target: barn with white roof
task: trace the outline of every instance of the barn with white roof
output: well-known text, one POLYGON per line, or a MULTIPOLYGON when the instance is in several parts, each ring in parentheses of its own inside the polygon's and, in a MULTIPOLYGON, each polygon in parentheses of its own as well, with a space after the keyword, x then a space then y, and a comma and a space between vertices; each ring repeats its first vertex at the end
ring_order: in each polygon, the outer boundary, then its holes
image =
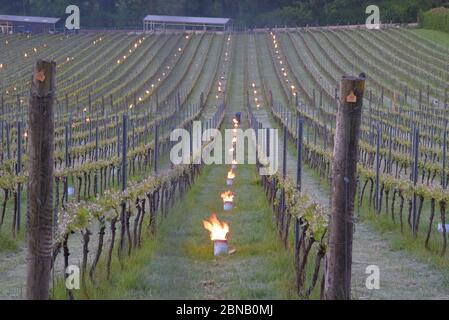
POLYGON ((187 30, 220 31, 227 31, 231 26, 231 19, 227 18, 194 17, 173 16, 155 15, 149 15, 144 18, 144 31, 163 30, 171 29, 178 30, 187 30))
POLYGON ((0 33, 6 33, 8 34, 17 32, 34 33, 44 33, 55 32, 57 27, 58 22, 61 20, 60 18, 46 17, 22 16, 8 15, 0 15, 0 33))

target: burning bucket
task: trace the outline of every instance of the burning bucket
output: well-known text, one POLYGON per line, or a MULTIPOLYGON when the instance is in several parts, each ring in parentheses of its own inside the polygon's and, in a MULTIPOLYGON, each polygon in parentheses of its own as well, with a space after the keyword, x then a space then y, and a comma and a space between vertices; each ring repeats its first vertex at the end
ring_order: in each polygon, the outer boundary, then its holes
POLYGON ((232 186, 233 182, 235 178, 235 173, 231 170, 230 170, 227 175, 227 186, 232 186))
POLYGON ((225 211, 228 211, 232 209, 233 207, 233 201, 234 195, 231 191, 227 191, 221 194, 221 198, 223 199, 223 206, 225 211))
POLYGON ((236 170, 237 168, 237 161, 236 160, 232 160, 232 170, 236 170))
POLYGON ((228 243, 226 237, 229 230, 229 225, 225 222, 220 222, 217 218, 214 212, 208 220, 203 220, 203 224, 204 228, 210 232, 210 237, 213 242, 214 240, 214 255, 217 256, 223 254, 228 254, 228 243))

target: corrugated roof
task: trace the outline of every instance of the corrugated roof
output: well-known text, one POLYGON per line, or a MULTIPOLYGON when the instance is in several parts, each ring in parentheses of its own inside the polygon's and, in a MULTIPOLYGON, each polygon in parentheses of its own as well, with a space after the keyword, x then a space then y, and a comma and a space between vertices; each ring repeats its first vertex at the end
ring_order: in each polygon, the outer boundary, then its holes
POLYGON ((60 19, 61 18, 43 17, 24 16, 6 15, 0 15, 0 21, 20 22, 37 23, 44 23, 53 24, 57 23, 60 19))
POLYGON ((184 23, 207 24, 226 24, 231 20, 228 18, 220 18, 198 17, 191 17, 175 16, 153 15, 147 15, 144 19, 144 21, 164 22, 169 23, 184 23))

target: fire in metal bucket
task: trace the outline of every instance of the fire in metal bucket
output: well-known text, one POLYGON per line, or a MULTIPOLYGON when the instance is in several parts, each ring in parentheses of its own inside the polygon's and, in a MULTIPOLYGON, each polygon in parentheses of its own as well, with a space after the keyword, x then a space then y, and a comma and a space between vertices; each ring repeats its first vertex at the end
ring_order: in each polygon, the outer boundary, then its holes
POLYGON ((210 237, 213 242, 214 240, 214 256, 218 256, 222 254, 227 254, 228 252, 227 234, 229 231, 229 225, 225 222, 219 221, 214 212, 208 220, 203 220, 203 224, 204 228, 210 232, 210 237))
POLYGON ((228 172, 227 177, 227 185, 230 186, 232 185, 235 178, 235 174, 232 170, 232 169, 228 172))
POLYGON ((237 168, 237 162, 234 158, 234 160, 232 160, 232 170, 236 170, 237 168))
POLYGON ((232 209, 233 205, 234 194, 230 191, 226 191, 221 194, 221 198, 223 199, 223 204, 225 212, 226 211, 228 211, 232 209))

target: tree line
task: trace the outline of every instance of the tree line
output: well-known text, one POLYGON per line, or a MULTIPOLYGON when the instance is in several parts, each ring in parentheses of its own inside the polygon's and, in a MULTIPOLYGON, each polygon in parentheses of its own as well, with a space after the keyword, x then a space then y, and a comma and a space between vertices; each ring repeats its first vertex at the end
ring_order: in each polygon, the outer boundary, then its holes
POLYGON ((322 25, 352 24, 363 23, 367 17, 365 10, 368 5, 377 4, 380 8, 382 22, 391 22, 403 23, 416 22, 420 13, 445 4, 447 0, 19 0, 17 1, 0 1, 0 14, 6 14, 48 16, 64 17, 66 7, 71 4, 79 5, 81 12, 81 24, 85 27, 140 27, 143 17, 148 14, 227 17, 234 19, 235 26, 250 27, 322 25))

